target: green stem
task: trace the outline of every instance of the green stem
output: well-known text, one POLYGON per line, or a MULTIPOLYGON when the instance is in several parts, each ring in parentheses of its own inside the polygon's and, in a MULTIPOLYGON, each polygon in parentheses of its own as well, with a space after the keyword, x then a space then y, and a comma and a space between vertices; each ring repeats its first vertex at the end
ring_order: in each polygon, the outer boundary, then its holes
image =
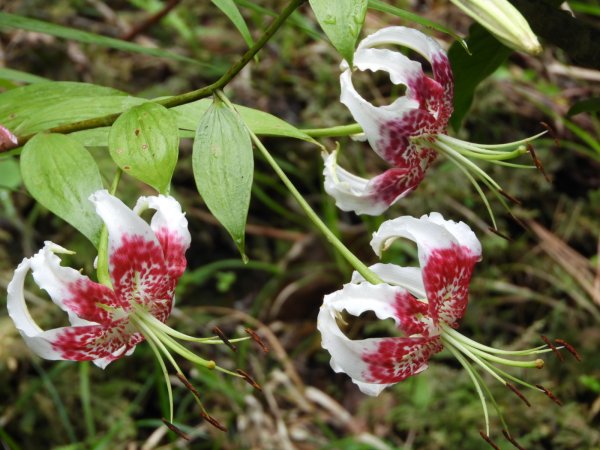
MULTIPOLYGON (((98 251, 97 272, 97 276, 99 283, 112 288, 112 283, 109 272, 108 249, 108 233, 106 225, 103 225, 101 231, 98 251)), ((110 187, 109 192, 112 196, 115 194, 123 172, 120 168, 117 168, 116 172, 110 187)))
POLYGON ((352 124, 326 128, 306 129, 302 129, 301 131, 310 136, 314 138, 323 137, 339 137, 352 135, 362 133, 363 131, 360 125, 356 123, 352 124))
POLYGON ((90 378, 89 371, 90 361, 82 361, 79 367, 80 377, 80 392, 81 402, 87 435, 90 442, 94 440, 95 436, 95 426, 93 412, 91 405, 90 384, 90 378))
MULTIPOLYGON (((326 238, 355 269, 369 282, 373 284, 383 283, 383 281, 374 273, 347 248, 320 218, 304 198, 255 134, 246 126, 248 132, 253 142, 262 155, 272 168, 312 222, 326 238)), ((217 90, 216 94, 228 107, 235 111, 234 107, 226 96, 221 92, 217 90)))
MULTIPOLYGON (((211 84, 197 90, 154 101, 157 103, 169 108, 192 102, 212 95, 215 91, 223 88, 245 67, 271 38, 294 11, 307 0, 291 0, 287 7, 282 12, 265 30, 263 34, 250 49, 247 50, 238 62, 231 66, 218 80, 211 84)), ((118 113, 80 121, 51 128, 44 131, 55 133, 68 133, 108 126, 112 125, 122 113, 118 113)), ((19 147, 23 145, 37 133, 36 133, 19 138, 19 147)))

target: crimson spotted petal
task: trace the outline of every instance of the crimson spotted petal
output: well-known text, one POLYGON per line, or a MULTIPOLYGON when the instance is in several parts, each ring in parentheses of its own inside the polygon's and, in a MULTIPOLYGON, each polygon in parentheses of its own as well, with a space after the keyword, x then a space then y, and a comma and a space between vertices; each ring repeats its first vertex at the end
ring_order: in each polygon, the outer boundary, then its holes
POLYGON ((338 208, 363 214, 377 215, 401 198, 409 194, 422 180, 426 171, 437 155, 435 150, 414 142, 410 138, 444 133, 452 111, 453 79, 448 59, 442 48, 432 39, 417 30, 404 27, 387 27, 363 39, 357 48, 354 58, 355 70, 388 71, 391 83, 406 86, 406 94, 387 106, 375 106, 359 95, 352 83, 352 70, 344 60, 342 64, 340 101, 347 106, 355 119, 361 126, 373 150, 393 167, 382 174, 370 180, 357 177, 349 179, 348 173, 337 167, 335 153, 326 157, 325 178, 325 190, 335 198, 338 208), (386 45, 400 45, 411 49, 423 56, 430 64, 433 72, 433 78, 426 75, 420 63, 411 59, 399 52, 377 47, 386 45))
POLYGON ((468 298, 468 286, 474 264, 481 259, 481 245, 466 223, 447 221, 438 213, 432 213, 419 219, 407 216, 384 222, 374 236, 371 244, 378 255, 397 238, 409 238, 417 243, 420 267, 401 267, 391 264, 375 264, 369 268, 384 282, 376 285, 369 283, 357 272, 353 273, 352 281, 340 290, 326 296, 318 317, 318 328, 322 336, 322 345, 331 355, 331 365, 334 371, 347 373, 365 394, 377 395, 387 386, 419 373, 427 368, 429 357, 442 350, 442 322, 454 327, 464 314, 468 298), (353 340, 344 334, 340 325, 344 322, 343 313, 356 317, 367 311, 372 311, 380 321, 391 318, 396 322, 397 334, 389 337, 353 340))
POLYGON ((144 339, 131 322, 130 316, 136 307, 142 307, 164 323, 173 306, 175 285, 185 266, 185 254, 190 242, 187 222, 178 203, 173 198, 161 196, 142 199, 146 206, 156 210, 151 226, 115 197, 103 190, 95 192, 90 198, 107 227, 108 233, 109 270, 113 289, 91 280, 74 269, 61 266, 59 254, 71 253, 50 241, 33 257, 24 259, 17 269, 8 287, 8 313, 29 347, 42 358, 57 360, 92 360, 101 368, 114 360, 132 353, 135 346, 144 339), (24 286, 26 275, 30 271, 39 287, 47 291, 54 303, 67 312, 71 326, 43 331, 31 317, 24 299, 24 286))

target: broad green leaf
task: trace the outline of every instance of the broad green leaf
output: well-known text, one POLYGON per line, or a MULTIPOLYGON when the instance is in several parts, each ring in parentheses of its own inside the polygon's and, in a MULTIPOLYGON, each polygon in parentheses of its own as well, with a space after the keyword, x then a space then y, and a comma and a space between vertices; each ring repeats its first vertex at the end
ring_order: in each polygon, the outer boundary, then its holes
POLYGON ((0 68, 0 79, 28 83, 33 83, 44 82, 48 81, 48 79, 35 75, 25 72, 8 68, 0 68))
POLYGON ((30 194, 41 204, 49 210, 69 223, 83 234, 97 247, 99 241, 102 222, 96 214, 92 204, 88 199, 93 192, 103 188, 101 177, 95 161, 83 146, 67 136, 58 134, 39 134, 33 138, 25 145, 21 154, 21 171, 24 183, 30 194))
POLYGON ((220 9, 231 21, 238 30, 242 36, 248 47, 252 47, 254 44, 252 37, 242 15, 233 0, 212 0, 212 3, 220 9))
POLYGON ((171 52, 160 49, 144 47, 134 43, 92 33, 39 20, 12 14, 0 12, 0 29, 7 28, 15 28, 47 34, 62 38, 79 42, 98 45, 104 47, 116 49, 129 52, 138 53, 180 61, 204 67, 212 72, 211 74, 221 73, 221 68, 215 66, 211 64, 205 63, 171 52))
POLYGON ((10 90, 0 95, 0 122, 18 136, 30 134, 64 124, 120 112, 148 100, 129 96, 115 89, 84 83, 62 82, 41 82, 10 90))
POLYGON ((320 25, 333 45, 344 59, 352 66, 355 47, 357 41, 364 22, 367 8, 367 0, 308 0, 320 25))
POLYGON ((470 33, 466 43, 471 52, 470 56, 459 43, 455 42, 449 50, 448 54, 455 80, 454 95, 454 111, 450 121, 454 129, 458 130, 473 100, 475 90, 479 84, 499 67, 513 51, 502 44, 481 25, 474 23, 470 28, 470 33))
POLYGON ((453 37, 456 41, 460 43, 467 52, 469 52, 466 42, 457 34, 448 28, 414 13, 388 4, 380 0, 369 0, 368 3, 369 8, 397 16, 410 22, 417 23, 424 26, 447 34, 453 37))
POLYGON ((19 169, 19 165, 14 158, 7 159, 0 160, 0 189, 4 188, 5 189, 13 190, 17 188, 21 183, 21 177, 19 169))
MULTIPOLYGON (((268 113, 243 106, 235 105, 236 109, 240 115, 244 123, 257 135, 262 135, 288 137, 294 138, 316 143, 314 139, 290 124, 268 113)), ((177 116, 177 122, 180 129, 187 130, 195 130, 200 119, 204 115, 211 105, 212 101, 208 99, 204 99, 184 105, 179 106, 171 109, 177 116)))
POLYGON ((246 259, 244 252, 244 234, 249 205, 254 166, 252 147, 250 137, 244 124, 236 112, 232 111, 219 100, 215 100, 199 123, 193 147, 192 163, 195 181, 199 192, 210 211, 231 235, 243 258, 246 259))
POLYGON ((114 161, 123 171, 153 187, 162 194, 168 194, 171 179, 177 161, 179 141, 177 124, 174 116, 168 109, 158 104, 149 102, 132 108, 121 115, 115 122, 111 128, 108 141, 110 154, 114 161))
POLYGON ((590 98, 582 100, 577 102, 571 106, 567 113, 567 118, 577 114, 585 112, 600 112, 600 97, 596 97, 594 98, 590 98))

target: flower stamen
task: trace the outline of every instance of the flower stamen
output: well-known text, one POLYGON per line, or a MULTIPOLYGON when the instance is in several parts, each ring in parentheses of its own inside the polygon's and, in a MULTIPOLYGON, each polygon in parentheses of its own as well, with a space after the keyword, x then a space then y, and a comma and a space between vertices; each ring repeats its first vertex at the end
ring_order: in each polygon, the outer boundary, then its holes
POLYGON ((170 430, 175 433, 182 438, 189 441, 191 439, 190 436, 185 433, 180 429, 177 427, 172 423, 164 418, 160 418, 165 425, 170 430))
POLYGON ((542 385, 536 384, 535 386, 539 389, 555 403, 560 406, 562 406, 562 402, 548 389, 542 385))
POLYGON ((557 357, 561 362, 565 361, 563 356, 560 352, 545 335, 541 335, 541 339, 544 341, 557 357))
POLYGON ((506 387, 508 388, 518 397, 529 407, 531 407, 531 404, 525 396, 512 384, 507 382, 506 387))
POLYGON ((503 429, 502 432, 504 436, 513 446, 519 450, 525 450, 510 434, 507 430, 503 429))
POLYGON ((493 448, 496 450, 501 450, 499 446, 492 441, 490 437, 482 431, 480 430, 479 432, 481 437, 493 448))
POLYGON ((583 361, 582 360, 581 356, 579 354, 573 346, 568 343, 565 340, 558 338, 554 341, 560 345, 564 346, 564 347, 568 352, 572 354, 575 359, 579 362, 583 361))
POLYGON ((241 369, 236 369, 236 371, 246 382, 259 391, 262 391, 262 387, 246 372, 241 369))
POLYGON ((268 353, 270 351, 269 350, 268 346, 264 343, 260 337, 256 332, 249 328, 245 328, 245 332, 249 335, 252 340, 257 343, 264 353, 268 353))
POLYGON ((215 326, 212 331, 222 340, 224 344, 228 346, 233 352, 237 352, 237 347, 228 339, 224 333, 220 328, 215 326))

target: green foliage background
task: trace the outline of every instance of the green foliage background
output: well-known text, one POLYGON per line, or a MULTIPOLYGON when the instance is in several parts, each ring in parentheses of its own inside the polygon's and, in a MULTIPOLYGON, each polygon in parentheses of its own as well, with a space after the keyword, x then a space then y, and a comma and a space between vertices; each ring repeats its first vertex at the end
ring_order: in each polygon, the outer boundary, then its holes
MULTIPOLYGON (((478 430, 484 425, 480 406, 468 377, 446 352, 434 358, 429 370, 370 399, 359 393, 346 376, 332 373, 314 325, 321 298, 349 280, 350 270, 312 228, 263 160, 257 157, 245 248, 251 263, 243 265, 233 242, 198 197, 192 172, 192 141, 184 136, 171 192, 181 201, 189 219, 194 244, 188 253, 189 269, 180 282, 171 325, 190 334, 207 335, 216 324, 230 335, 242 334, 244 325, 259 330, 272 349, 268 355, 245 343, 235 355, 224 349, 210 349, 205 356, 251 371, 265 390, 261 395, 242 382, 187 366, 211 413, 230 428, 225 434, 201 422, 189 392, 176 387, 176 421, 194 436, 189 449, 484 449, 478 430)), ((484 244, 484 259, 476 268, 471 290, 471 302, 461 328, 464 334, 489 344, 522 348, 540 344, 539 334, 564 338, 579 349, 584 362, 547 360, 546 370, 522 375, 532 382, 548 385, 565 404, 561 409, 542 396, 530 394, 531 408, 490 380, 491 387, 520 443, 526 448, 589 449, 600 448, 600 327, 600 283, 598 249, 600 222, 600 124, 595 113, 584 113, 565 119, 568 108, 580 99, 600 96, 597 74, 571 67, 569 56, 549 47, 538 59, 515 53, 477 89, 472 107, 458 135, 474 142, 491 143, 511 141, 537 133, 548 123, 556 136, 539 140, 535 149, 550 176, 550 184, 538 173, 489 168, 494 178, 523 203, 512 210, 520 219, 541 224, 547 232, 523 229, 495 204, 499 227, 513 238, 508 242, 489 232, 484 206, 460 172, 441 158, 419 188, 387 213, 387 217, 435 211, 470 224, 484 244)), ((148 346, 141 344, 133 355, 111 364, 105 371, 84 364, 42 361, 31 355, 2 307, 0 311, 0 442, 10 449, 175 449, 185 445, 161 428, 160 417, 167 415, 166 393, 159 369, 148 346)), ((247 45, 221 10, 209 2, 185 1, 136 40, 197 61, 126 52, 5 28, 0 33, 5 66, 47 79, 93 82, 148 99, 188 91, 209 84, 243 53, 247 45)), ((301 128, 329 127, 352 122, 349 112, 338 102, 339 55, 327 44, 306 4, 225 90, 233 102, 266 111, 301 128)), ((49 239, 78 253, 63 262, 91 274, 95 250, 86 239, 34 201, 20 183, 13 159, 0 159, 0 285, 5 288, 17 264, 49 239)), ((339 212, 322 190, 320 149, 309 142, 269 137, 263 141, 318 212, 365 261, 375 261, 367 241, 383 218, 362 218, 339 212)), ((153 0, 104 2, 23 0, 11 2, 2 10, 108 36, 121 36, 161 4, 153 0)), ((411 11, 465 34, 471 22, 444 1, 399 2, 411 11)), ((340 138, 347 163, 366 174, 378 172, 381 163, 365 144, 340 138)), ((269 11, 281 11, 280 1, 254 2, 237 1, 255 40, 269 20, 269 11)), ((45 327, 60 326, 64 317, 32 283, 28 301, 36 319, 45 327)), ((140 194, 152 194, 152 189, 125 175, 117 194, 131 205, 140 194)), ((408 23, 386 13, 369 10, 363 35, 387 25, 408 23)), ((401 265, 415 264, 415 249, 400 243, 386 258, 401 265)), ((31 80, 31 76, 0 69, 0 89, 8 90, 31 80)), ((114 169, 106 147, 91 148, 106 183, 114 169)), ((375 80, 362 85, 363 95, 380 101, 391 95, 388 86, 375 80)), ((582 18, 597 25, 599 8, 594 7, 582 18)), ((383 331, 366 322, 360 330, 374 335, 383 331)), ((332 149, 337 142, 325 139, 320 141, 332 149)), ((433 34, 451 44, 447 34, 433 34)))

